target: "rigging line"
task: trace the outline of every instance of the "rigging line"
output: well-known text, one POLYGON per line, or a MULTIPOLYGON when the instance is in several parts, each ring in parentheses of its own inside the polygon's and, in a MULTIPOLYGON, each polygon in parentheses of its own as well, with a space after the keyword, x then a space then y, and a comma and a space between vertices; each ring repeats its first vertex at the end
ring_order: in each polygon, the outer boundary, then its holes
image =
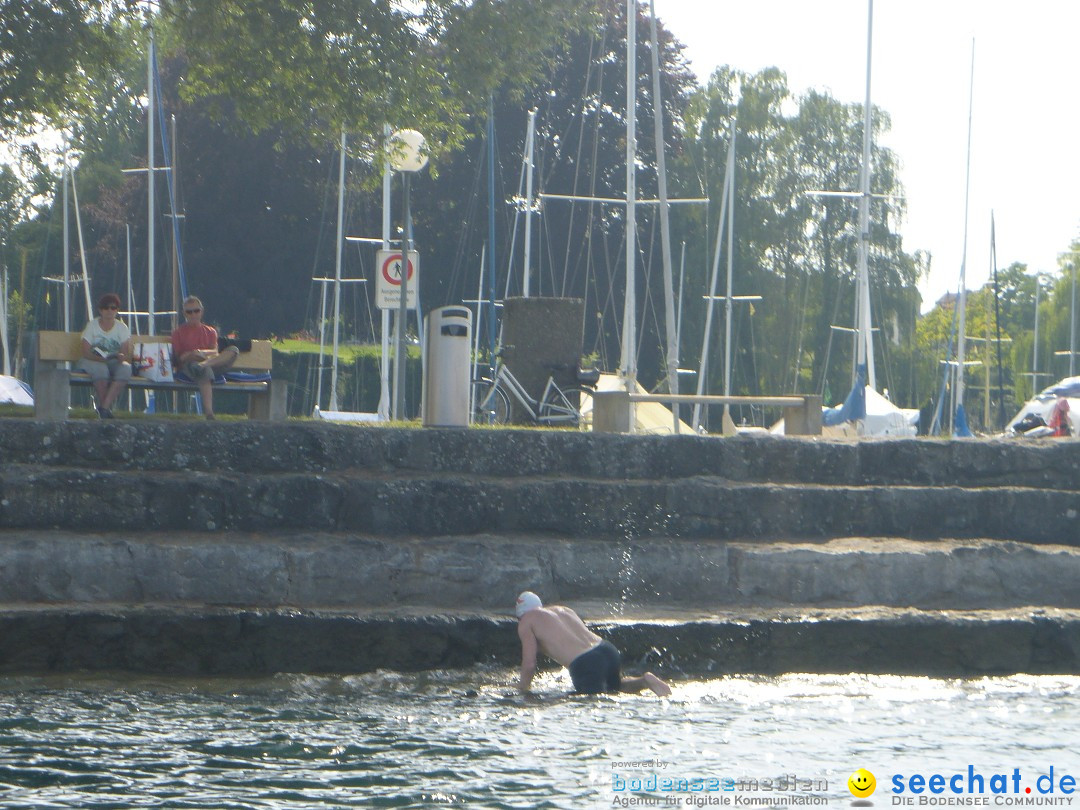
MULTIPOLYGON (((547 245, 547 255, 549 259, 546 266, 551 292, 554 296, 557 287, 555 262, 550 258, 558 254, 552 242, 553 236, 550 228, 544 228, 543 232, 545 239, 541 240, 541 246, 547 245)), ((537 295, 542 295, 542 280, 544 276, 544 266, 539 266, 536 273, 537 283, 537 295)), ((566 274, 564 270, 563 278, 565 283, 566 274)), ((561 295, 565 296, 565 288, 561 295)))
MULTIPOLYGON (((597 214, 597 204, 591 201, 587 206, 586 230, 587 236, 585 243, 587 249, 585 266, 586 280, 596 275, 593 248, 597 214)), ((589 196, 595 198, 598 168, 600 116, 598 108, 594 114, 595 120, 592 138, 591 163, 592 170, 589 185, 589 196)), ((597 97, 602 98, 605 73, 602 66, 597 81, 597 97)), ((602 40, 602 47, 606 49, 607 35, 606 28, 602 40)))
POLYGON ((479 207, 480 189, 484 172, 486 145, 486 135, 477 140, 477 155, 473 160, 474 171, 472 184, 465 208, 460 231, 451 265, 446 293, 449 301, 466 298, 465 292, 455 297, 455 292, 464 286, 466 274, 469 268, 465 266, 468 249, 467 241, 472 237, 479 207))
MULTIPOLYGON (((368 324, 368 331, 371 344, 375 344, 376 340, 374 315, 371 303, 371 296, 366 293, 366 285, 352 285, 365 288, 354 291, 354 316, 359 324, 361 314, 366 316, 368 324)), ((356 244, 357 260, 360 267, 359 278, 368 279, 370 284, 374 284, 374 273, 369 274, 360 244, 356 244)), ((359 341, 359 332, 357 328, 356 337, 359 341)))
MULTIPOLYGON (((821 378, 818 393, 824 397, 824 391, 827 384, 832 343, 834 335, 834 330, 829 326, 828 331, 827 352, 821 370, 821 378)), ((841 282, 839 276, 837 279, 837 293, 834 297, 833 304, 833 311, 827 323, 831 325, 837 322, 841 299, 844 297, 840 294, 841 282)))
MULTIPOLYGON (((580 178, 581 162, 581 156, 584 145, 584 136, 586 119, 585 100, 589 98, 589 87, 592 75, 594 51, 598 39, 595 35, 590 41, 586 64, 586 72, 580 119, 578 127, 578 134, 575 158, 575 165, 572 194, 577 195, 578 183, 580 178)), ((561 293, 565 297, 570 271, 570 258, 573 239, 566 240, 561 293)), ((568 228, 568 238, 573 232, 573 226, 576 210, 574 203, 571 204, 568 228)), ((597 99, 599 99, 602 87, 603 69, 601 65, 599 72, 597 99)), ((599 126, 599 116, 597 110, 597 105, 592 105, 597 131, 599 126)), ((601 50, 606 43, 606 25, 601 35, 602 39, 601 50)), ((596 168, 595 160, 591 166, 592 171, 591 176, 595 178, 596 168)), ((592 222, 587 222, 588 227, 592 222)))
MULTIPOLYGON (((318 275, 318 268, 327 237, 327 232, 329 227, 327 212, 331 203, 332 193, 331 186, 334 181, 335 171, 334 160, 327 159, 327 177, 324 186, 324 194, 320 222, 317 231, 316 247, 309 276, 313 279, 318 275)), ((315 298, 314 291, 322 288, 320 283, 313 281, 309 289, 308 308, 304 323, 313 323, 316 318, 313 312, 317 311, 317 307, 313 300, 315 298)))
MULTIPOLYGON (((885 327, 884 317, 886 313, 884 306, 884 298, 881 288, 883 284, 871 285, 876 301, 876 310, 879 314, 879 326, 882 339, 874 342, 876 346, 880 346, 880 353, 884 372, 886 388, 894 388, 891 376, 891 353, 888 347, 889 342, 885 327)), ((881 281, 879 272, 879 282, 881 281)))
MULTIPOLYGON (((516 244, 516 233, 511 233, 511 213, 504 200, 501 204, 497 204, 496 211, 496 220, 501 219, 503 230, 503 238, 501 244, 507 255, 509 263, 513 261, 513 254, 510 246, 516 244)), ((505 189, 507 185, 506 180, 507 172, 503 162, 503 153, 499 146, 499 129, 495 128, 495 152, 496 188, 505 189)), ((513 227, 516 231, 517 213, 515 212, 513 222, 513 227)), ((511 271, 512 264, 508 263, 506 271, 508 276, 511 271)))
MULTIPOLYGON (((509 297, 509 291, 517 242, 517 234, 521 211, 519 205, 514 205, 513 225, 510 231, 509 247, 507 251, 506 276, 503 298, 509 297)), ((527 155, 522 161, 519 177, 516 199, 521 200, 524 196, 529 157, 527 155)), ((525 200, 526 205, 532 205, 532 200, 525 200)), ((527 152, 527 145, 523 152, 527 152)), ((535 129, 534 131, 534 143, 535 141, 535 129)))
MULTIPOLYGON (((950 375, 950 365, 946 362, 943 366, 941 385, 930 428, 930 435, 938 435, 941 428, 941 419, 946 392, 950 375)), ((949 360, 952 356, 953 350, 953 342, 956 331, 959 307, 954 306, 951 324, 946 345, 945 359, 949 360)))
MULTIPOLYGON (((48 253, 53 231, 57 208, 63 209, 60 200, 60 192, 59 187, 48 209, 48 219, 46 224, 44 241, 39 251, 40 261, 40 267, 38 273, 34 278, 36 282, 33 300, 37 301, 39 296, 44 290, 47 294, 48 287, 45 282, 40 280, 47 275, 48 253)), ((46 324, 51 325, 48 319, 48 308, 46 314, 46 324)))
POLYGON ((803 343, 805 334, 806 312, 809 298, 810 272, 801 272, 803 293, 800 301, 797 331, 796 356, 794 368, 794 377, 790 392, 793 394, 797 393, 800 386, 801 374, 803 359, 803 343))
MULTIPOLYGON (((329 238, 330 223, 327 215, 332 203, 336 206, 336 162, 332 152, 326 161, 327 171, 319 225, 310 276, 312 280, 309 290, 304 323, 311 326, 312 332, 317 335, 325 328, 325 310, 324 305, 326 290, 322 283, 314 281, 325 246, 329 238)), ((302 371, 306 373, 305 384, 301 389, 304 395, 304 407, 301 413, 310 413, 314 407, 321 407, 321 403, 316 400, 313 404, 308 400, 309 396, 317 398, 318 378, 323 373, 325 359, 322 354, 322 347, 320 343, 320 353, 310 355, 314 359, 305 364, 297 364, 296 379, 298 383, 302 371)), ((322 275, 330 276, 330 272, 322 275)))
MULTIPOLYGON (((594 274, 592 282, 594 287, 596 301, 597 325, 597 335, 594 349, 600 356, 603 368, 610 369, 609 360, 605 336, 605 331, 607 327, 607 315, 606 311, 607 305, 601 298, 599 284, 599 274, 594 274)), ((603 252, 605 267, 611 268, 611 260, 608 241, 606 237, 599 242, 599 247, 603 252)))
POLYGON ((177 198, 173 177, 175 170, 171 163, 171 151, 165 117, 164 104, 160 102, 164 98, 162 90, 160 71, 155 49, 153 53, 153 72, 155 88, 158 102, 157 107, 157 113, 159 121, 160 140, 163 152, 163 166, 171 169, 165 172, 170 206, 170 227, 176 252, 181 296, 187 297, 188 292, 182 244, 180 240, 178 213, 176 204, 177 198))
MULTIPOLYGON (((649 220, 650 226, 648 252, 644 251, 644 246, 639 243, 639 253, 642 257, 642 264, 644 271, 645 301, 651 314, 658 348, 663 356, 663 344, 659 339, 662 323, 657 309, 656 298, 652 291, 652 276, 653 264, 656 252, 657 218, 651 216, 649 220)), ((638 360, 641 355, 641 349, 644 344, 644 335, 647 330, 642 327, 638 343, 638 360)))
MULTIPOLYGON (((605 234, 603 242, 605 250, 606 294, 602 310, 605 323, 615 330, 615 339, 619 341, 621 333, 621 323, 620 318, 621 310, 615 299, 614 265, 610 251, 609 234, 605 234)), ((625 234, 617 238, 617 248, 619 257, 625 252, 625 234)))
MULTIPOLYGON (((597 73, 596 93, 590 93, 596 50, 602 54, 606 51, 608 31, 606 27, 600 32, 599 49, 596 36, 590 42, 589 57, 586 64, 586 76, 583 88, 576 162, 572 185, 575 196, 579 189, 582 164, 580 158, 585 139, 586 101, 592 99, 595 103, 591 104, 592 128, 592 154, 588 177, 590 196, 594 196, 599 170, 597 160, 603 89, 604 67, 602 58, 597 73)), ((566 288, 575 288, 581 262, 584 257, 586 274, 590 273, 591 261, 587 248, 592 239, 592 231, 595 226, 594 203, 588 203, 586 211, 585 238, 579 241, 577 257, 573 263, 574 269, 571 275, 571 250, 576 241, 573 237, 577 214, 577 201, 571 201, 567 219, 563 276, 561 287, 565 295, 566 288)), ((563 142, 569 143, 569 131, 573 125, 572 119, 563 132, 563 142)), ((552 166, 552 174, 557 170, 552 166)), ((552 279, 555 271, 552 266, 552 279)))

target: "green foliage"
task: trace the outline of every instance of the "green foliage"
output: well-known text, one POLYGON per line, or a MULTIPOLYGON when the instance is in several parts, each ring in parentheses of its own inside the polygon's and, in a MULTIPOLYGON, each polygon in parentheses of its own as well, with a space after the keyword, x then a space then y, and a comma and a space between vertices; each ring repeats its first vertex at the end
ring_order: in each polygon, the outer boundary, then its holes
POLYGON ((450 151, 462 144, 467 118, 482 111, 489 93, 501 86, 519 86, 538 75, 556 42, 589 15, 589 5, 572 0, 421 0, 414 2, 379 0, 219 0, 209 3, 198 0, 171 0, 165 12, 190 62, 184 89, 185 99, 209 97, 256 133, 272 129, 287 138, 330 143, 342 129, 369 134, 371 146, 380 140, 384 125, 421 130, 436 154, 450 151))
POLYGON ((126 14, 134 13, 135 3, 112 0, 0 0, 0 133, 9 134, 35 128, 42 124, 63 125, 86 110, 86 102, 102 69, 115 63, 122 48, 122 22, 126 14))

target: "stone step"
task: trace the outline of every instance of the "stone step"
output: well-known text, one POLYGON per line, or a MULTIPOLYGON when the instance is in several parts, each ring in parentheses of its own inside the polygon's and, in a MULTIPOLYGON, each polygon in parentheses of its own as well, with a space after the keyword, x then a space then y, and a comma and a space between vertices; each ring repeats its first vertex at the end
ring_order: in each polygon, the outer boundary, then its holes
POLYGON ((158 531, 347 531, 389 536, 495 533, 509 536, 534 533, 628 539, 673 536, 691 539, 730 540, 888 536, 924 539, 943 537, 1009 539, 1030 542, 1071 544, 1080 540, 1080 497, 1074 491, 1012 487, 825 486, 814 484, 737 483, 706 476, 670 481, 636 480, 610 481, 565 477, 516 478, 435 474, 398 477, 320 473, 245 474, 201 472, 92 471, 34 465, 7 464, 0 468, 0 528, 119 529, 158 531))
MULTIPOLYGON (((508 690, 521 655, 513 618, 477 612, 412 611, 371 613, 223 608, 132 607, 127 605, 24 607, 0 605, 0 674, 107 670, 187 676, 265 676, 278 673, 349 674, 384 669, 405 671, 485 666, 477 672, 477 689, 508 690)), ((674 681, 738 674, 851 673, 968 677, 1016 674, 1080 674, 1080 612, 1063 610, 929 611, 872 608, 824 610, 794 614, 746 612, 719 615, 677 613, 661 619, 594 616, 575 605, 590 624, 622 650, 625 670, 632 673, 646 667, 674 681)))
POLYGON ((441 610, 507 611, 518 591, 532 589, 550 601, 588 601, 599 614, 672 607, 687 611, 875 606, 932 610, 995 609, 1035 605, 1080 610, 1080 548, 1003 541, 953 539, 925 542, 887 538, 841 538, 825 542, 783 541, 754 543, 702 541, 665 537, 620 541, 540 535, 517 537, 488 535, 391 538, 322 532, 218 533, 152 532, 117 529, 108 533, 0 530, 0 593, 4 602, 28 605, 112 603, 348 610, 403 609, 418 604, 441 610))
POLYGON ((1080 457, 1069 442, 988 440, 947 441, 923 439, 847 441, 767 437, 627 436, 552 430, 424 430, 350 426, 310 422, 265 423, 235 422, 212 424, 149 419, 53 422, 8 418, 0 420, 0 458, 6 463, 38 464, 94 470, 104 468, 154 471, 229 472, 337 472, 359 470, 383 474, 411 471, 499 476, 567 475, 605 480, 675 480, 689 477, 713 476, 735 481, 836 485, 999 486, 1080 490, 1080 457))

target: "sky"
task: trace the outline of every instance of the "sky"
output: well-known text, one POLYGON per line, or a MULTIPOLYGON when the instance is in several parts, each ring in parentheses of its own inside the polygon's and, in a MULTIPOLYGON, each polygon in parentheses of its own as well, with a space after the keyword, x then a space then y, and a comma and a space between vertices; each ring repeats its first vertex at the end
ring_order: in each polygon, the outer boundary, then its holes
MULTIPOLYGON (((1080 2, 1074 0, 874 0, 871 100, 891 115, 892 128, 882 141, 899 156, 908 212, 900 227, 905 251, 925 250, 931 253, 930 275, 919 284, 925 312, 945 293, 958 290, 964 254, 965 177, 973 42, 974 66, 966 272, 968 290, 980 288, 991 276, 990 222, 993 211, 998 269, 1020 261, 1032 272, 1059 273, 1059 259, 1080 235, 1080 160, 1077 155, 1080 122, 1079 71, 1075 42, 1080 34, 1080 2)), ((785 72, 794 95, 811 88, 828 91, 839 101, 862 104, 865 95, 868 0, 654 0, 658 17, 684 46, 692 68, 703 82, 717 66, 727 64, 750 73, 774 65, 785 72)))

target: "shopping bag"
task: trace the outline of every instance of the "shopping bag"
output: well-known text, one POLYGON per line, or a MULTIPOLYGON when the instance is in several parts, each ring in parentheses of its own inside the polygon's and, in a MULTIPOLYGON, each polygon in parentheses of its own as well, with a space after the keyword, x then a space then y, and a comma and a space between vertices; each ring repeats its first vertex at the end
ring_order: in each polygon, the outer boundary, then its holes
POLYGON ((171 344, 160 342, 140 342, 134 344, 134 362, 137 375, 149 380, 157 382, 173 382, 174 380, 171 356, 171 344))

